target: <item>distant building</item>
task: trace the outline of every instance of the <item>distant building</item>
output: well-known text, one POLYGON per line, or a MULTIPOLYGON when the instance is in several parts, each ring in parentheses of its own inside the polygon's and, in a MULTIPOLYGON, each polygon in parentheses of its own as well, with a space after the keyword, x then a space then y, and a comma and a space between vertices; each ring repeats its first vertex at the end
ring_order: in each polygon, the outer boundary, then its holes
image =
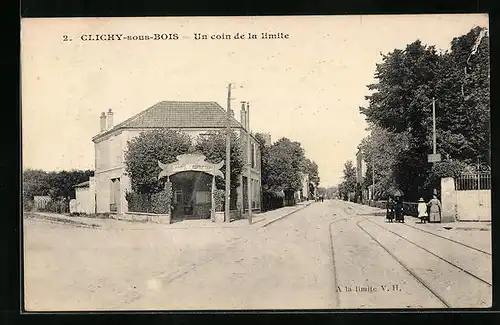
POLYGON ((362 152, 360 148, 358 148, 358 151, 356 155, 356 179, 357 185, 356 194, 357 198, 356 201, 360 203, 366 201, 372 196, 369 194, 369 190, 365 189, 363 189, 362 185, 363 185, 365 177, 366 177, 366 163, 363 156, 362 152))
POLYGON ((266 146, 270 146, 272 144, 271 141, 271 134, 269 133, 259 133, 263 138, 265 142, 264 145, 266 146))
POLYGON ((358 151, 356 155, 356 177, 357 183, 358 183, 362 184, 364 179, 366 176, 366 163, 365 163, 361 149, 358 149, 358 151))
POLYGON ((304 173, 300 173, 301 177, 302 185, 301 189, 295 194, 296 198, 298 198, 298 202, 302 201, 307 200, 310 198, 310 182, 309 177, 308 175, 304 173))
MULTIPOLYGON (((97 213, 104 213, 108 212, 120 214, 128 212, 128 206, 125 198, 126 192, 131 191, 131 180, 126 172, 124 157, 128 141, 147 130, 166 128, 185 132, 193 138, 211 131, 225 130, 227 122, 227 113, 217 102, 162 101, 117 125, 113 125, 113 113, 110 109, 107 115, 103 112, 100 118, 100 133, 92 138, 95 145, 95 181, 96 207, 97 213)), ((237 205, 244 210, 248 210, 247 189, 248 175, 250 171, 252 186, 252 209, 259 211, 261 207, 261 158, 260 148, 256 139, 249 131, 249 127, 247 115, 248 108, 243 103, 241 111, 241 119, 239 123, 233 116, 231 120, 231 128, 238 133, 242 141, 244 166, 240 179, 240 185, 237 191, 237 205), (250 155, 247 154, 247 137, 250 137, 250 155)), ((172 212, 190 218, 201 219, 210 218, 210 212, 201 207, 211 204, 210 185, 206 186, 205 178, 209 181, 209 176, 199 171, 187 170, 179 173, 179 180, 171 179, 173 187, 173 202, 178 210, 172 212)), ((184 169, 190 169, 187 164, 184 169)))
POLYGON ((77 213, 94 214, 96 211, 96 206, 95 177, 90 177, 89 180, 78 184, 74 186, 75 190, 75 199, 70 201, 70 213, 77 213))

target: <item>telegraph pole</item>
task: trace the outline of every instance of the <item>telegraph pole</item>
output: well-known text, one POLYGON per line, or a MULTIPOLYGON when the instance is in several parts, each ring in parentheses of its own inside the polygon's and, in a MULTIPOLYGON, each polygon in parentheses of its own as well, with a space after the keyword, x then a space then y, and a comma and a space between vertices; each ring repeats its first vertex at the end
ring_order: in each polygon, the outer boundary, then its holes
POLYGON ((375 201, 375 171, 374 173, 375 168, 374 161, 374 157, 372 157, 372 196, 373 204, 375 201))
POLYGON ((435 98, 433 97, 432 101, 432 105, 433 123, 433 154, 435 154, 437 153, 436 144, 436 120, 435 103, 435 98))
POLYGON ((251 143, 250 138, 249 115, 249 102, 247 102, 247 116, 245 120, 246 120, 247 137, 247 151, 248 167, 247 186, 248 208, 248 220, 251 225, 252 223, 252 188, 251 177, 252 159, 251 154, 252 152, 250 147, 251 143))
POLYGON ((226 137, 226 154, 225 187, 225 193, 226 191, 225 200, 225 222, 230 222, 230 144, 231 122, 231 89, 232 85, 230 82, 228 85, 227 109, 227 114, 226 137))

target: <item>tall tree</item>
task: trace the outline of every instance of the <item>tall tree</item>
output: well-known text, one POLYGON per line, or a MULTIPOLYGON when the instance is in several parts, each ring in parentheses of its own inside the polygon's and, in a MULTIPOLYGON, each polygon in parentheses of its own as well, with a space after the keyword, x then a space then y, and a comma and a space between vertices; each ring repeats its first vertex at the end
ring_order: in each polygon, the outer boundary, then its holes
POLYGON ((303 169, 304 161, 304 151, 299 142, 293 142, 286 138, 281 138, 268 148, 268 150, 262 155, 262 162, 263 176, 262 181, 264 189, 275 192, 284 191, 298 191, 302 186, 302 182, 300 173, 303 169))
MULTIPOLYGON (((195 147, 196 151, 206 156, 206 160, 212 163, 218 163, 224 160, 224 164, 221 170, 225 175, 226 166, 225 162, 226 156, 226 135, 225 131, 215 131, 199 136, 196 140, 195 147)), ((230 150, 230 174, 231 188, 235 189, 240 185, 239 178, 242 172, 244 162, 243 161, 243 154, 241 142, 235 131, 231 133, 230 150)), ((220 189, 225 189, 225 183, 224 179, 217 177, 216 180, 216 187, 220 189)))
POLYGON ((408 147, 408 136, 406 132, 396 133, 388 131, 380 127, 372 126, 370 128, 371 134, 361 141, 360 148, 365 162, 367 166, 366 172, 366 176, 362 185, 365 189, 373 184, 373 174, 375 174, 375 193, 376 197, 386 197, 399 187, 396 181, 396 167, 401 156, 408 147), (373 165, 376 168, 373 170, 373 165))
MULTIPOLYGON (((226 164, 226 135, 225 131, 214 131, 203 135, 201 135, 196 139, 196 143, 194 147, 196 151, 206 156, 206 160, 212 163, 218 163, 224 160, 224 164, 221 170, 225 176, 226 164)), ((231 200, 230 203, 231 209, 235 209, 237 201, 237 188, 240 184, 240 176, 244 165, 242 144, 239 138, 235 132, 232 131, 230 141, 230 195, 231 200)), ((216 177, 216 187, 219 189, 225 189, 225 180, 219 177, 216 177)))
POLYGON ((23 181, 23 200, 32 200, 35 195, 45 196, 49 195, 51 186, 48 173, 45 171, 39 170, 28 169, 23 171, 22 177, 23 181))
POLYGON ((125 155, 125 160, 126 170, 131 178, 132 190, 137 193, 147 193, 152 194, 160 191, 163 187, 162 183, 157 179, 160 169, 158 165, 158 160, 165 164, 176 161, 176 156, 187 153, 191 146, 192 142, 189 135, 178 131, 166 129, 157 129, 143 132, 138 136, 127 142, 128 148, 125 155))
POLYGON ((49 196, 53 199, 66 198, 75 198, 75 194, 74 185, 90 180, 89 177, 94 175, 94 171, 90 170, 74 170, 55 172, 48 172, 41 170, 36 170, 28 169, 23 172, 23 199, 28 200, 32 200, 34 196, 49 196))
POLYGON ((418 196, 420 192, 428 190, 424 184, 428 184, 432 165, 427 162, 427 154, 432 153, 432 97, 436 100, 437 149, 443 156, 470 163, 478 159, 489 164, 489 60, 488 37, 479 37, 482 28, 475 28, 465 35, 452 40, 451 52, 437 53, 433 46, 425 46, 419 40, 410 44, 403 50, 396 49, 383 57, 383 62, 377 65, 375 76, 379 81, 367 87, 374 93, 366 97, 369 102, 369 106, 360 108, 360 112, 365 115, 368 122, 387 131, 395 133, 405 133, 408 139, 408 146, 400 152, 393 168, 395 182, 403 187, 403 191, 418 196))
POLYGON ((318 166, 315 162, 307 158, 305 158, 304 163, 303 170, 304 168, 304 173, 308 175, 309 177, 309 181, 312 183, 316 186, 318 186, 320 182, 320 180, 318 166))
POLYGON ((343 184, 343 188, 346 193, 351 193, 355 192, 356 188, 356 169, 353 165, 353 161, 349 160, 344 164, 343 174, 343 178, 344 180, 343 184))

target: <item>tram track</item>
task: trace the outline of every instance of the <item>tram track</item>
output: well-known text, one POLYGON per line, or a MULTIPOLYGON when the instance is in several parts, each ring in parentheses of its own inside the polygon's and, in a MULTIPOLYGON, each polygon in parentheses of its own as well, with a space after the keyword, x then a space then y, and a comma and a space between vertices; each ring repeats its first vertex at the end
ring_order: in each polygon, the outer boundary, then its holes
POLYGON ((476 275, 470 272, 464 268, 431 251, 424 247, 418 244, 413 241, 408 239, 394 231, 385 227, 384 227, 370 219, 366 219, 366 220, 391 233, 419 248, 434 256, 452 266, 456 268, 474 278, 478 280, 491 287, 492 285, 491 283, 476 275))
POLYGON ((457 307, 456 306, 435 289, 432 282, 427 281, 415 271, 415 269, 406 264, 402 259, 397 256, 385 245, 360 224, 364 222, 369 222, 374 224, 386 231, 395 235, 414 246, 418 247, 427 253, 428 253, 449 265, 460 272, 469 276, 482 283, 488 287, 492 287, 491 283, 455 264, 442 257, 437 255, 425 248, 393 231, 382 226, 371 220, 373 218, 366 218, 355 223, 361 230, 366 234, 383 249, 416 280, 445 306, 449 308, 457 307))
MULTIPOLYGON (((328 230, 329 231, 330 245, 332 260, 333 268, 334 286, 333 290, 335 293, 335 302, 338 308, 340 308, 340 296, 336 289, 338 284, 337 270, 335 261, 334 244, 332 232, 332 226, 336 223, 343 221, 347 221, 353 218, 363 216, 363 214, 354 214, 346 217, 335 220, 329 223, 328 230)), ((343 214, 349 214, 353 208, 349 206, 344 206, 340 208, 343 214)))
POLYGON ((367 220, 360 220, 355 224, 374 241, 381 247, 395 260, 415 279, 433 295, 442 303, 448 308, 451 308, 451 303, 447 301, 447 300, 434 290, 431 287, 426 281, 419 276, 408 266, 400 259, 396 256, 388 249, 384 245, 365 229, 359 224, 367 220))
POLYGON ((410 227, 417 230, 427 233, 432 235, 449 241, 463 246, 476 251, 480 252, 489 256, 491 256, 491 253, 485 251, 480 249, 463 243, 444 236, 442 236, 440 235, 427 230, 416 227, 413 226, 406 223, 404 223, 405 226, 410 227))

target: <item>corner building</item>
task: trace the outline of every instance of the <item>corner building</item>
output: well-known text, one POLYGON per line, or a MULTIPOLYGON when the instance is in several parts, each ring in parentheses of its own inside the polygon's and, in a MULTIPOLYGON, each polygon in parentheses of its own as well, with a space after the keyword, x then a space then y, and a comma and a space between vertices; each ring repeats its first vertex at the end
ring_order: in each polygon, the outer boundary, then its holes
MULTIPOLYGON (((181 131, 190 135, 193 140, 198 136, 213 131, 225 131, 227 124, 227 113, 218 103, 213 102, 162 101, 117 125, 113 124, 114 114, 111 109, 106 113, 102 113, 100 117, 100 133, 92 138, 95 148, 95 191, 96 213, 102 213, 123 214, 129 212, 125 196, 127 192, 131 191, 131 181, 126 172, 124 156, 127 149, 127 142, 147 130, 166 128, 181 131)), ((261 157, 260 148, 256 139, 249 130, 248 106, 242 104, 240 121, 235 120, 233 111, 230 123, 232 130, 239 134, 241 141, 243 153, 244 165, 240 178, 240 185, 237 189, 237 208, 243 213, 248 212, 248 175, 250 174, 252 206, 252 211, 260 212, 261 208, 261 157), (250 150, 246 149, 249 137, 250 150)), ((208 218, 206 206, 212 203, 211 198, 206 192, 205 186, 199 185, 196 180, 211 180, 205 175, 195 175, 202 172, 187 171, 177 175, 172 180, 174 193, 172 199, 178 214, 185 218, 202 219, 208 218), (175 178, 183 181, 176 182, 175 178)))

